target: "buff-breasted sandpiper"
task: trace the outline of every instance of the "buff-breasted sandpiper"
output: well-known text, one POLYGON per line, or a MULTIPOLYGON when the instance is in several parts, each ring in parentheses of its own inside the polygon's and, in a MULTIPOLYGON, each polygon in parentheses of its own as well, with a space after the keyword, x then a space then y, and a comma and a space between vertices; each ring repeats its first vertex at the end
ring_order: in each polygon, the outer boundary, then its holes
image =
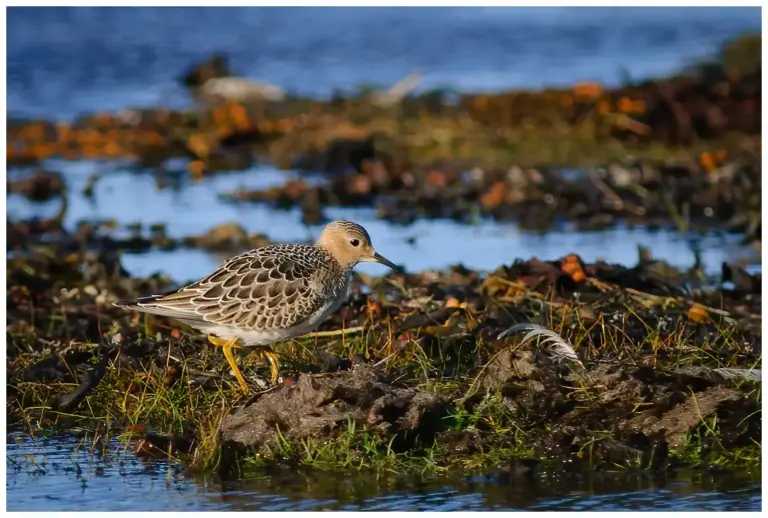
POLYGON ((315 244, 276 244, 252 250, 230 259, 205 278, 169 293, 115 302, 120 307, 173 318, 209 335, 210 342, 221 347, 243 391, 248 392, 247 384, 234 359, 232 348, 259 347, 262 354, 270 362, 273 384, 278 380, 278 357, 269 346, 277 342, 307 334, 318 326, 337 310, 347 298, 352 270, 359 262, 378 262, 397 270, 396 265, 376 252, 367 231, 356 223, 340 220, 327 224, 315 244))

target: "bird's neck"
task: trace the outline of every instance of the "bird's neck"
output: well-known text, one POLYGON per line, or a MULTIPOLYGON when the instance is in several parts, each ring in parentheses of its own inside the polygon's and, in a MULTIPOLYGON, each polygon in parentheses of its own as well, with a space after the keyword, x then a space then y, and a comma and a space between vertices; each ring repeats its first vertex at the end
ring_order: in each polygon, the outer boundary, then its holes
POLYGON ((344 272, 346 274, 350 272, 357 265, 358 261, 346 261, 342 258, 340 258, 335 255, 326 247, 319 243, 316 246, 322 250, 326 255, 329 262, 333 264, 333 266, 344 272))

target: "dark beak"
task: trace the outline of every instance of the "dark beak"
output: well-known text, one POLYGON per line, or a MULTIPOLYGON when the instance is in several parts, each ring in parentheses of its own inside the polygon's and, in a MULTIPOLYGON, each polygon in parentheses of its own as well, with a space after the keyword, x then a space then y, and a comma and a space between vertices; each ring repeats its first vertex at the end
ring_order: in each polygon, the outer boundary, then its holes
POLYGON ((398 272, 402 272, 403 269, 381 255, 377 253, 374 253, 374 260, 379 263, 385 265, 398 272))

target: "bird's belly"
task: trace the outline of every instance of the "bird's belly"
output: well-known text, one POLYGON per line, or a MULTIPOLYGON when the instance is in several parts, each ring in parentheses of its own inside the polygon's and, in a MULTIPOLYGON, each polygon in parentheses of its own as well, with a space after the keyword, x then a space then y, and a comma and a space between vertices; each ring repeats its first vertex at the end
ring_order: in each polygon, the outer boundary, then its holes
POLYGON ((252 330, 236 328, 231 326, 223 326, 213 325, 204 329, 198 326, 200 330, 206 333, 215 335, 226 340, 237 338, 243 346, 266 346, 280 341, 298 337, 307 334, 316 328, 338 309, 347 297, 339 297, 338 299, 324 306, 304 321, 296 325, 286 328, 277 328, 262 330, 252 330))
POLYGON ((213 332, 218 336, 225 339, 229 339, 236 337, 242 345, 249 346, 267 346, 286 339, 297 337, 309 331, 304 331, 301 326, 296 326, 288 328, 254 331, 256 330, 247 330, 235 329, 230 327, 222 329, 218 332, 213 332))

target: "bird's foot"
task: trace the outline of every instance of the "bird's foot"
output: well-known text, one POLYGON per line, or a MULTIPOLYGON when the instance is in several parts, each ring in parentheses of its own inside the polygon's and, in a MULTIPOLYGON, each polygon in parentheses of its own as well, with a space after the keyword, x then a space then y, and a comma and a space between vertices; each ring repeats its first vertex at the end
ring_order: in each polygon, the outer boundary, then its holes
POLYGON ((227 361, 240 385, 243 392, 247 394, 249 390, 244 377, 237 365, 232 350, 236 348, 242 348, 243 346, 239 343, 237 338, 233 338, 230 340, 226 340, 212 335, 208 337, 210 342, 217 347, 221 347, 227 361))
POLYGON ((276 384, 279 378, 279 361, 277 353, 271 349, 260 350, 260 355, 268 361, 270 365, 271 373, 271 382, 273 385, 276 384))

